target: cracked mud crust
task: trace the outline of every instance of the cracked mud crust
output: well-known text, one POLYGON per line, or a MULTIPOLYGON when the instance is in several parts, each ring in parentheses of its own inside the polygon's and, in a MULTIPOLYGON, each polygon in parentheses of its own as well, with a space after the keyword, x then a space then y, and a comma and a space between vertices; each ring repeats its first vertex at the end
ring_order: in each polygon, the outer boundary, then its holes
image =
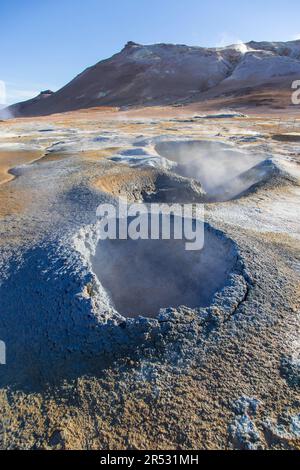
POLYGON ((173 116, 154 118, 135 116, 130 120, 109 112, 100 122, 92 112, 43 119, 38 123, 28 119, 0 124, 0 141, 3 151, 12 143, 39 150, 46 158, 14 168, 15 179, 0 186, 0 296, 1 300, 0 339, 5 340, 7 348, 7 365, 0 365, 1 448, 9 449, 300 449, 300 346, 299 315, 300 311, 299 148, 296 142, 272 140, 272 134, 278 134, 278 117, 264 115, 227 119, 194 120, 193 116, 178 117, 176 109, 173 116), (205 205, 206 224, 236 247, 237 264, 208 306, 167 308, 154 318, 126 318, 111 307, 87 260, 87 251, 78 250, 78 234, 85 233, 95 222, 95 211, 100 202, 112 201, 121 194, 132 200, 177 200, 184 195, 185 200, 202 201, 204 190, 196 181, 176 175, 164 166, 154 150, 158 142, 208 140, 234 145, 236 149, 271 159, 277 173, 250 191, 225 202, 214 202, 205 205), (52 127, 51 136, 38 130, 52 127))

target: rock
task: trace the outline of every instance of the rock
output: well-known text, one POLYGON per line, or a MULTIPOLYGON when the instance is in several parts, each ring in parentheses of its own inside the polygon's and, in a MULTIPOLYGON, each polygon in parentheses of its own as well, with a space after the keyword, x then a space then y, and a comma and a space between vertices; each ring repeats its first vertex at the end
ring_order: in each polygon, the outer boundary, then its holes
POLYGON ((237 416, 233 423, 229 427, 229 435, 232 446, 234 449, 249 450, 256 450, 262 448, 260 435, 253 420, 253 418, 256 414, 260 402, 257 399, 243 396, 233 406, 237 416))
POLYGON ((294 358, 290 357, 283 357, 281 361, 280 371, 282 376, 287 382, 290 387, 295 388, 299 388, 300 386, 300 361, 295 361, 294 358))
POLYGON ((235 420, 233 424, 229 428, 229 432, 232 443, 234 449, 245 450, 257 450, 261 448, 260 440, 260 436, 255 425, 250 418, 246 415, 242 415, 235 420))
POLYGON ((65 445, 65 442, 63 430, 58 429, 54 431, 53 432, 50 437, 49 441, 49 445, 53 448, 58 449, 64 449, 65 445))
POLYGON ((278 417, 277 421, 269 419, 264 422, 265 433, 270 446, 279 445, 290 446, 294 447, 294 442, 300 443, 300 414, 290 414, 288 412, 278 417))

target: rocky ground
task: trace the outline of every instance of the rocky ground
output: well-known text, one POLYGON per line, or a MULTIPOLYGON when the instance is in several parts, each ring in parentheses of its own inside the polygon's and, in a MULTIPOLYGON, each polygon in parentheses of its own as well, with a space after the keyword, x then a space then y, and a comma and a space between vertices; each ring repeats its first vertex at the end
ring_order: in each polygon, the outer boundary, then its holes
MULTIPOLYGON (((221 111, 211 117, 175 108, 168 112, 158 107, 150 118, 147 112, 88 111, 44 118, 16 120, 0 123, 0 157, 4 171, 8 168, 10 181, 3 180, 0 186, 0 312, 0 339, 7 344, 7 364, 1 366, 1 448, 132 449, 300 449, 300 404, 299 287, 300 265, 299 190, 300 120, 296 114, 292 121, 283 114, 248 115, 221 111), (223 259, 222 283, 202 306, 165 308, 156 316, 122 316, 101 284, 101 271, 97 276, 93 269, 98 240, 95 212, 100 202, 114 201, 120 194, 131 201, 164 202, 205 202, 206 236, 215 240, 215 252, 207 266, 207 277, 214 281, 223 259), (208 149, 226 169, 228 152, 241 164, 228 172, 208 173, 206 165, 192 175, 186 171, 200 154, 203 161, 208 149), (7 152, 40 152, 39 158, 13 166, 7 152)), ((133 298, 142 286, 132 271, 128 294, 133 298)), ((171 258, 164 251, 166 267, 171 258)))

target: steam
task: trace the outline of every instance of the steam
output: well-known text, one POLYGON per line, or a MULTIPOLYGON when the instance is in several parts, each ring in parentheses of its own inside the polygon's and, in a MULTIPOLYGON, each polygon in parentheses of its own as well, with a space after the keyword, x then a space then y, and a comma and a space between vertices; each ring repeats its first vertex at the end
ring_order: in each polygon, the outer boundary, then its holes
POLYGON ((10 111, 9 107, 4 107, 6 108, 0 109, 0 119, 4 120, 13 119, 15 117, 11 110, 10 111))
POLYGON ((13 117, 11 112, 6 108, 7 98, 6 89, 6 85, 4 81, 2 80, 0 80, 0 119, 9 119, 13 117))
POLYGON ((222 238, 211 229, 206 227, 204 248, 199 251, 186 251, 185 246, 185 241, 172 239, 166 240, 143 239, 133 240, 129 239, 99 240, 92 258, 92 270, 110 298, 116 310, 122 315, 128 317, 136 317, 140 315, 150 317, 156 316, 161 308, 176 307, 183 305, 192 308, 207 306, 212 302, 213 295, 223 287, 236 262, 236 252, 229 239, 222 238))
POLYGON ((0 107, 4 106, 6 103, 6 89, 5 82, 1 80, 0 81, 0 107))
POLYGON ((243 41, 227 33, 223 33, 217 47, 226 48, 232 48, 238 51, 242 54, 246 54, 250 49, 243 41))
POLYGON ((237 50, 243 54, 246 54, 248 52, 248 48, 246 44, 242 42, 240 42, 235 45, 236 50, 237 50))
POLYGON ((17 117, 15 113, 12 110, 12 104, 27 100, 33 98, 37 93, 36 91, 16 88, 13 83, 6 83, 2 80, 0 80, 0 118, 5 120, 10 119, 17 117))
POLYGON ((0 119, 6 120, 7 119, 11 119, 14 117, 12 112, 11 111, 7 106, 6 108, 7 100, 6 85, 4 81, 2 80, 0 80, 0 119))
POLYGON ((156 145, 156 151, 162 156, 177 163, 173 170, 179 175, 191 178, 199 181, 207 196, 207 199, 212 202, 229 200, 238 196, 260 181, 265 175, 260 163, 265 159, 261 156, 249 154, 235 149, 229 145, 214 142, 194 141, 180 142, 175 141, 171 142, 161 142, 156 145))

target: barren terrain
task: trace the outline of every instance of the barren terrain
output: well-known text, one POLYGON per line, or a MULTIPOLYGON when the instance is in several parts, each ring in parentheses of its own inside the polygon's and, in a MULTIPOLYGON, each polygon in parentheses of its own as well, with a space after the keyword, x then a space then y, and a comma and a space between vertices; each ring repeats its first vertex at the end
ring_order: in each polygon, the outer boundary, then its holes
POLYGON ((242 107, 239 112, 225 109, 220 101, 209 105, 194 103, 178 107, 152 107, 122 111, 115 108, 96 108, 36 118, 14 119, 0 123, 0 339, 7 344, 7 364, 0 366, 2 423, 1 448, 44 449, 243 449, 300 449, 300 344, 299 340, 300 290, 300 185, 300 119, 299 110, 242 107), (205 204, 205 246, 200 259, 183 254, 179 245, 150 244, 103 246, 98 238, 95 211, 100 202, 114 202, 119 195, 140 202, 201 202, 205 204))

